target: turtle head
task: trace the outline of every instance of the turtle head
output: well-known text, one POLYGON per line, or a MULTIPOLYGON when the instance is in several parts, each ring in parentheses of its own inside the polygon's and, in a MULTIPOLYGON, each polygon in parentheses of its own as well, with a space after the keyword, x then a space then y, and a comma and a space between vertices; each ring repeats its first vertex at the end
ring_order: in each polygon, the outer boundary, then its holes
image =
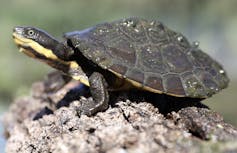
POLYGON ((43 56, 47 58, 48 59, 60 59, 66 61, 70 60, 70 59, 74 52, 66 45, 60 42, 51 36, 46 32, 40 29, 33 27, 15 27, 13 31, 13 38, 15 42, 19 47, 21 51, 30 56, 36 58, 40 58, 43 56))
POLYGON ((13 37, 14 41, 19 48, 19 51, 24 53, 29 56, 35 59, 37 59, 61 71, 75 79, 78 80, 84 79, 85 85, 86 83, 87 78, 84 74, 77 62, 72 60, 74 53, 73 49, 69 47, 66 43, 60 42, 46 32, 40 29, 33 27, 26 27, 18 26, 13 29, 13 37))

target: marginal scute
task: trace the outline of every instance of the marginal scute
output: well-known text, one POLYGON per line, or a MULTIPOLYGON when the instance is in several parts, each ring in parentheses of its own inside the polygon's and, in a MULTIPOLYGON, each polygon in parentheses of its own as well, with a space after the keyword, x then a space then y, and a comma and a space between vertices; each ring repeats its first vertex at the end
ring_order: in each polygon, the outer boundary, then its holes
POLYGON ((144 85, 160 91, 164 91, 163 83, 162 82, 162 78, 158 76, 148 76, 147 79, 146 79, 144 84, 146 84, 144 85))
POLYGON ((144 73, 137 69, 133 69, 135 68, 128 70, 126 74, 126 77, 131 80, 133 80, 139 82, 143 82, 144 80, 144 73))
POLYGON ((219 64, 215 61, 214 63, 213 61, 212 68, 213 69, 216 71, 217 75, 215 76, 214 77, 216 81, 219 85, 220 88, 223 89, 227 87, 229 80, 225 71, 220 64, 219 64))
POLYGON ((116 64, 114 64, 108 68, 114 72, 118 73, 122 75, 126 75, 125 74, 127 71, 127 67, 126 67, 122 65, 116 64))
POLYGON ((179 96, 181 96, 185 95, 185 93, 184 88, 179 76, 177 75, 170 74, 163 77, 164 80, 165 78, 165 88, 167 93, 172 94, 179 96))

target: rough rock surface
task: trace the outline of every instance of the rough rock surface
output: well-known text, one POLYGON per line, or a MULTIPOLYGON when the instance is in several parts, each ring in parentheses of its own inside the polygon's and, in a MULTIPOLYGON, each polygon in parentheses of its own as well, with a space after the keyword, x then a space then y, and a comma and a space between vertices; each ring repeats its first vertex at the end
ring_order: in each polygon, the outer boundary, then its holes
POLYGON ((185 107, 176 111, 172 111, 165 115, 159 112, 158 108, 147 102, 131 102, 130 100, 120 101, 119 100, 104 112, 99 112, 94 116, 90 117, 83 115, 79 115, 77 111, 82 102, 88 102, 90 99, 82 97, 78 100, 74 100, 67 106, 56 109, 55 104, 68 94, 70 98, 69 90, 78 83, 72 81, 58 91, 52 92, 46 92, 44 82, 38 82, 33 85, 31 95, 27 97, 17 99, 10 107, 3 120, 5 127, 7 141, 6 150, 7 153, 74 153, 78 152, 83 153, 150 153, 165 152, 176 153, 217 152, 237 152, 237 129, 229 124, 225 123, 222 117, 217 113, 204 107, 185 107))

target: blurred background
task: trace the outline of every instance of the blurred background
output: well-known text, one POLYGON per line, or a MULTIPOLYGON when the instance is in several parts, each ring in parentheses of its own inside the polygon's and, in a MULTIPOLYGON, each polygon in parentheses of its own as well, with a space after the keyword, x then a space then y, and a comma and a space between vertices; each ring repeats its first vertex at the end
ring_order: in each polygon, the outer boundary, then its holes
MULTIPOLYGON (((162 22, 172 29, 182 33, 191 41, 199 41, 202 49, 223 64, 228 73, 231 80, 228 88, 219 94, 215 95, 211 98, 204 101, 204 103, 214 110, 220 113, 224 116, 225 121, 237 126, 237 101, 237 29, 236 31, 237 23, 237 1, 231 0, 211 0, 207 1, 203 0, 196 1, 184 0, 121 0, 118 1, 106 0, 41 0, 1 0, 0 3, 0 85, 0 111, 2 115, 8 108, 13 99, 20 96, 29 94, 29 89, 32 83, 43 78, 51 69, 44 64, 35 61, 18 52, 18 50, 12 40, 12 30, 15 25, 29 25, 39 27, 47 31, 56 37, 60 39, 64 32, 83 29, 106 21, 111 21, 125 17, 136 16, 148 19, 155 19, 162 22)), ((4 145, 4 141, 1 136, 0 145, 4 145)))

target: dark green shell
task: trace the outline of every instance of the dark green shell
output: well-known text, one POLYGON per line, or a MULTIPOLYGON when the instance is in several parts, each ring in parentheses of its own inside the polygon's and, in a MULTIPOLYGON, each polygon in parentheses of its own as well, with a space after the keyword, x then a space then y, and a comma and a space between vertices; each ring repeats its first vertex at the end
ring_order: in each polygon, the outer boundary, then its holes
POLYGON ((134 18, 129 18, 108 23, 104 23, 88 29, 81 31, 70 32, 65 34, 65 38, 70 40, 73 46, 79 49, 85 57, 97 64, 101 67, 109 70, 114 73, 140 85, 146 89, 154 92, 167 94, 175 96, 183 97, 204 98, 209 97, 222 89, 227 87, 229 80, 222 66, 209 56, 198 48, 197 44, 190 45, 184 36, 171 30, 160 22, 156 21, 149 21, 144 19, 134 18))

